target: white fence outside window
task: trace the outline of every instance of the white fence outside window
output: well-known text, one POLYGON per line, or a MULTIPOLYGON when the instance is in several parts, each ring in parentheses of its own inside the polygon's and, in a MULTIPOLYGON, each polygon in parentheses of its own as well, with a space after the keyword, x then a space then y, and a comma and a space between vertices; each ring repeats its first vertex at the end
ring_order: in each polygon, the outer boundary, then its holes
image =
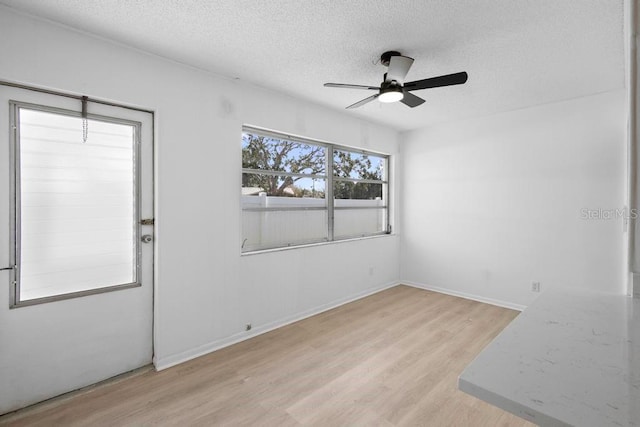
MULTIPOLYGON (((243 251, 245 252, 273 247, 284 247, 302 244, 327 241, 327 212, 325 200, 316 198, 301 198, 268 196, 264 194, 256 196, 242 196, 243 251), (263 208, 283 208, 283 210, 260 211, 263 208), (293 208, 297 210, 285 210, 293 208)), ((347 200, 335 199, 334 204, 334 238, 340 239, 370 235, 386 229, 386 208, 383 200, 347 200)))

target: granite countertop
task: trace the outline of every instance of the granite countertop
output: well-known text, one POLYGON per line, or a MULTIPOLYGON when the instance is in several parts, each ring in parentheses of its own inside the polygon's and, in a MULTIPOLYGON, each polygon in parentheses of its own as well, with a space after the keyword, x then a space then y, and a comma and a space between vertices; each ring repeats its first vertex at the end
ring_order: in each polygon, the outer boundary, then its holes
POLYGON ((458 385, 461 390, 534 423, 544 426, 640 426, 640 299, 619 295, 572 289, 545 292, 497 336, 461 374, 458 385))

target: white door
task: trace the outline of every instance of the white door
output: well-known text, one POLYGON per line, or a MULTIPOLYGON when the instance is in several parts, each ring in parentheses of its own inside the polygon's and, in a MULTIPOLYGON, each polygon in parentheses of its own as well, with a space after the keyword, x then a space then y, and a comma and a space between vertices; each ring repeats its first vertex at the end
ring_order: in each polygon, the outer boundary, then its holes
POLYGON ((152 333, 153 305, 153 121, 151 113, 92 102, 83 103, 77 99, 0 85, 0 213, 2 241, 10 243, 0 245, 0 267, 10 269, 2 271, 0 295, 0 414, 76 389, 151 363, 153 354, 152 333))

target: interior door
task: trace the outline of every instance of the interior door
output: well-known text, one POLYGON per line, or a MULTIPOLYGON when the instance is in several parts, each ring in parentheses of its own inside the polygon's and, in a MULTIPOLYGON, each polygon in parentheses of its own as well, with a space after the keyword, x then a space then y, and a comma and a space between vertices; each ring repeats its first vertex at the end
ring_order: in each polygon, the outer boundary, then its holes
POLYGON ((0 267, 8 268, 0 278, 7 285, 0 298, 0 379, 0 413, 55 396, 151 363, 153 354, 152 330, 153 308, 153 121, 151 113, 18 88, 0 85, 0 170, 5 171, 0 178, 0 216, 4 244, 0 248, 0 267))

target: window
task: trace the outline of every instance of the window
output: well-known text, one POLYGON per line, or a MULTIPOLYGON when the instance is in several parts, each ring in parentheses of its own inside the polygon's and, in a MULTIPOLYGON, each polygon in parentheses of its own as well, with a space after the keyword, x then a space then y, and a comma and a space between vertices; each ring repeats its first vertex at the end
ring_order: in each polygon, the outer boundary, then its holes
POLYGON ((28 104, 12 103, 12 124, 16 130, 13 140, 14 211, 15 221, 13 236, 17 269, 14 303, 48 300, 59 296, 84 294, 102 289, 137 285, 139 264, 138 223, 139 123, 91 115, 84 121, 77 112, 28 104), (88 129, 86 142, 83 137, 83 125, 88 129))
POLYGON ((242 136, 242 219, 243 233, 242 252, 247 252, 389 233, 388 214, 388 156, 353 149, 301 138, 245 127, 242 136))

